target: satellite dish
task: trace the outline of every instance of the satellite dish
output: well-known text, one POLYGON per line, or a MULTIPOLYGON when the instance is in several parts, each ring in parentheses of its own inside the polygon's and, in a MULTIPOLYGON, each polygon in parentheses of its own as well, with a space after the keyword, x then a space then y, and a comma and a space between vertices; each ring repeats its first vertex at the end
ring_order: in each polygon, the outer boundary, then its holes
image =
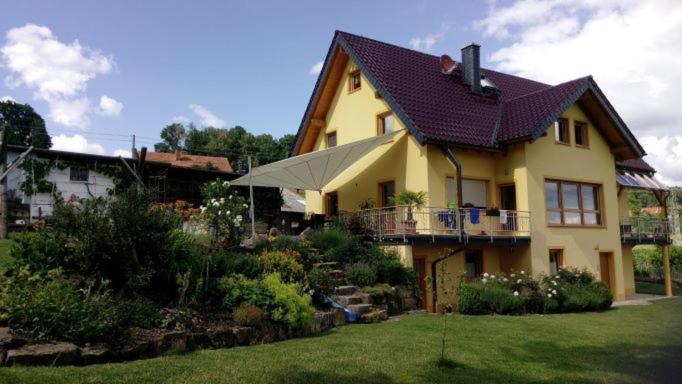
POLYGON ((456 68, 457 64, 449 55, 445 54, 440 57, 440 61, 442 69, 443 74, 451 74, 454 70, 456 68))

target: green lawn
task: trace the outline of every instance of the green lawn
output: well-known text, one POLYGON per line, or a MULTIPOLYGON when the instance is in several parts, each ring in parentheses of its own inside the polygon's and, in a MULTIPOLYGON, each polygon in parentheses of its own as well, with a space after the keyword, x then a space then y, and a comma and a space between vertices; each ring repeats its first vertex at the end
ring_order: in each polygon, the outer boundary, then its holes
MULTIPOLYGON (((661 295, 665 295, 665 288, 664 284, 658 283, 654 283, 637 281, 635 284, 636 286, 636 293, 651 294, 661 295)), ((673 281, 673 295, 680 295, 679 285, 673 281)))
POLYGON ((465 317, 456 316, 449 319, 447 351, 457 366, 442 370, 433 365, 438 353, 441 324, 440 317, 425 314, 404 318, 398 321, 379 324, 346 326, 318 337, 292 340, 273 344, 220 350, 208 350, 127 363, 84 367, 42 368, 0 368, 0 382, 9 383, 273 383, 413 383, 431 382, 452 383, 466 382, 479 383, 501 382, 510 383, 555 383, 559 382, 612 383, 674 382, 682 371, 682 301, 678 298, 657 301, 650 305, 624 307, 600 313, 514 317, 498 316, 465 317))

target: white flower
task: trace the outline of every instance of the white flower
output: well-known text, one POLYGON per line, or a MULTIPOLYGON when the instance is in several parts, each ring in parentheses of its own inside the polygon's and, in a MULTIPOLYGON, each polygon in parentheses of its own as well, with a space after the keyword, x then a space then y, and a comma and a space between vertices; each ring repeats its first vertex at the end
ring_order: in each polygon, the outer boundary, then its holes
POLYGON ((487 272, 483 274, 483 277, 487 278, 488 276, 489 278, 489 274, 487 272))
POLYGON ((228 181, 224 181, 223 184, 225 186, 229 186, 230 185, 228 181))
POLYGON ((249 208, 249 205, 245 204, 243 204, 244 209, 245 208, 249 208))
POLYGON ((552 283, 555 287, 557 284, 557 282, 556 281, 552 281, 552 283))
POLYGON ((555 279, 560 279, 560 277, 561 276, 557 275, 556 274, 555 279))
POLYGON ((503 279, 504 282, 508 282, 508 279, 506 278, 503 279))
POLYGON ((241 221, 242 221, 243 218, 242 215, 237 215, 236 218, 236 220, 241 221))
POLYGON ((491 275, 490 277, 491 279, 495 279, 495 275, 491 275))
POLYGON ((513 292, 514 296, 519 296, 519 292, 517 291, 515 291, 513 292))
POLYGON ((482 283, 485 283, 483 284, 487 283, 488 280, 485 278, 483 278, 482 281, 482 283))
POLYGON ((556 290, 552 290, 552 294, 556 295, 557 293, 557 291, 556 290))
POLYGON ((231 194, 228 198, 231 200, 233 197, 231 194))
POLYGON ((518 279, 517 282, 517 284, 521 284, 522 283, 522 279, 518 279))
POLYGON ((221 197, 220 200, 221 203, 224 203, 225 201, 225 199, 221 197))
POLYGON ((521 270, 523 271, 520 271, 520 274, 523 275, 525 274, 525 271, 521 270))
POLYGON ((222 215, 222 211, 219 210, 218 213, 218 215, 222 215))
POLYGON ((510 276, 511 278, 515 278, 516 274, 515 276, 515 273, 511 273, 510 276))
POLYGON ((550 294, 549 292, 547 295, 548 298, 551 298, 552 296, 551 292, 550 294))
POLYGON ((220 205, 216 200, 214 203, 213 201, 213 206, 218 207, 220 205))
POLYGON ((226 213, 226 215, 228 215, 229 216, 231 212, 231 211, 228 210, 226 213))

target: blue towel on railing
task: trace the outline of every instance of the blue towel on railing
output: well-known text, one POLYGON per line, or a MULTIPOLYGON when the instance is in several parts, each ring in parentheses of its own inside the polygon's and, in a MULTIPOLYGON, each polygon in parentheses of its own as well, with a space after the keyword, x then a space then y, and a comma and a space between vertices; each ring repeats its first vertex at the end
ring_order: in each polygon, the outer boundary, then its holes
POLYGON ((472 208, 471 207, 469 216, 471 224, 479 224, 480 218, 480 212, 478 208, 472 208))

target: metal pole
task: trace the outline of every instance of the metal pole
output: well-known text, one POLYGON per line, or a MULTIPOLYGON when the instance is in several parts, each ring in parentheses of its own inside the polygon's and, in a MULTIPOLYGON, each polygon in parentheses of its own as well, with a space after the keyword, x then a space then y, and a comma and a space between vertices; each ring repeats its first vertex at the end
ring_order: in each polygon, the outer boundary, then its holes
POLYGON ((250 207, 251 230, 252 239, 256 238, 255 224, 254 203, 253 193, 252 174, 252 159, 250 154, 248 157, 249 185, 250 207))

